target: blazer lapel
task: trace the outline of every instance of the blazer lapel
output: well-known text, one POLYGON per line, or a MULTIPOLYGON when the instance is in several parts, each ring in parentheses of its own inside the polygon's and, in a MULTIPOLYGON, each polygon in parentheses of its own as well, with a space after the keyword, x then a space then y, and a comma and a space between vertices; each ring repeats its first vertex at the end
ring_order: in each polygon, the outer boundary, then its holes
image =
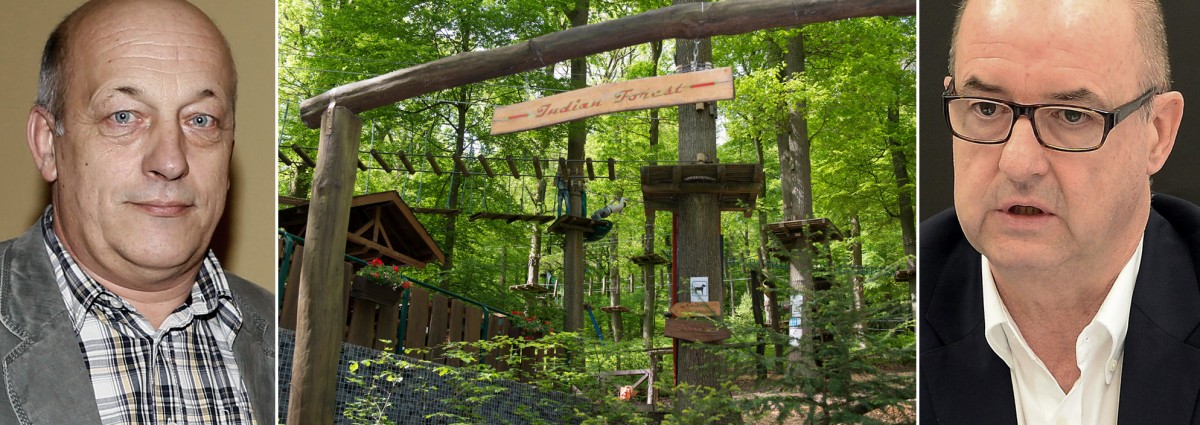
POLYGON ((981 266, 980 256, 963 238, 951 251, 936 257, 944 263, 931 268, 940 271, 940 276, 923 276, 935 280, 935 286, 923 286, 922 290, 933 289, 924 314, 930 334, 921 336, 927 347, 935 347, 920 353, 920 366, 922 382, 922 397, 927 399, 922 408, 931 408, 939 423, 956 424, 1013 424, 1017 423, 1009 368, 991 349, 984 336, 983 321, 981 266))
POLYGON ((7 390, 18 418, 22 418, 22 423, 37 424, 101 423, 90 378, 83 366, 82 355, 69 319, 62 315, 59 322, 49 324, 34 337, 26 340, 5 357, 3 366, 7 390))
POLYGON ((25 424, 98 423, 100 419, 90 378, 86 370, 80 349, 41 239, 40 224, 36 224, 10 246, 0 258, 4 272, 0 277, 0 320, 6 331, 3 336, 12 350, 0 353, 4 357, 0 363, 7 395, 19 420, 25 424))
POLYGON ((1200 294, 1194 267, 1196 262, 1187 245, 1170 224, 1156 213, 1152 213, 1148 223, 1142 261, 1134 292, 1128 331, 1125 344, 1119 412, 1119 423, 1166 423, 1177 424, 1200 423, 1196 410, 1200 388, 1200 339, 1196 328, 1200 321, 1200 294))

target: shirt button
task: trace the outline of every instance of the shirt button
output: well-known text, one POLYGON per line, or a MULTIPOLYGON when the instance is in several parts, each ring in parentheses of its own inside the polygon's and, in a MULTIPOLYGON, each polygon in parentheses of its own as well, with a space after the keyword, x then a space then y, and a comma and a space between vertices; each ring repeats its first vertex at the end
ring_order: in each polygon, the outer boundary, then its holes
POLYGON ((1114 361, 1110 361, 1109 366, 1109 368, 1108 368, 1110 372, 1115 372, 1117 368, 1117 363, 1114 359, 1114 361))

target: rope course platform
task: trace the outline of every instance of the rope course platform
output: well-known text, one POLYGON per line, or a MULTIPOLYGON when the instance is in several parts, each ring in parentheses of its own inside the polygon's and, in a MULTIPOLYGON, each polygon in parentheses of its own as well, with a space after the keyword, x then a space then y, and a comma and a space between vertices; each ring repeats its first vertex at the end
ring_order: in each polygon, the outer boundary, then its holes
POLYGON ((515 291, 530 292, 536 294, 540 294, 549 293, 551 290, 537 283, 528 284, 516 285, 510 286, 509 289, 515 291))
POLYGON ((627 307, 618 305, 614 306, 611 305, 609 306, 600 307, 600 310, 607 313, 625 313, 631 310, 627 307))
POLYGON ((643 265, 661 265, 668 264, 671 262, 663 257, 657 254, 650 254, 644 255, 629 258, 635 263, 640 266, 643 265))
POLYGON ((590 218, 570 215, 564 215, 559 217, 549 226, 548 230, 555 233, 564 233, 569 230, 578 230, 587 235, 591 235, 596 233, 601 229, 606 227, 611 228, 612 223, 605 220, 594 220, 590 218))
POLYGON ((786 249, 793 249, 798 241, 805 239, 812 243, 821 243, 836 240, 843 240, 844 236, 828 217, 787 221, 767 224, 766 229, 780 240, 786 249))
POLYGON ((751 216, 764 179, 761 164, 688 164, 677 165, 645 166, 641 168, 641 181, 644 203, 648 211, 659 210, 673 211, 677 209, 681 195, 703 193, 717 194, 721 211, 742 211, 747 218, 751 216))
POLYGON ((544 224, 555 219, 553 216, 545 215, 512 214, 500 213, 496 213, 478 212, 469 217, 469 221, 484 220, 503 220, 508 223, 512 223, 516 221, 531 222, 536 222, 540 224, 544 224))

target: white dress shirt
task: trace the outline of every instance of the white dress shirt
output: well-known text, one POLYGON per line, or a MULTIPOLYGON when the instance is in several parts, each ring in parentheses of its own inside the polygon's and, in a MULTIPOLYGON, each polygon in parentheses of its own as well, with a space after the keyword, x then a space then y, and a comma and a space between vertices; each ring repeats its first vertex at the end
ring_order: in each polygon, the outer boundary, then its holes
POLYGON ((1116 424, 1122 371, 1124 342, 1128 326, 1132 296, 1143 250, 1144 238, 1119 274, 1092 321, 1085 327, 1076 340, 1076 357, 1080 376, 1067 393, 1063 392, 1055 379, 1043 363, 1030 348, 1001 300, 986 257, 982 257, 983 299, 986 339, 992 349, 1010 368, 1018 425, 1107 425, 1116 424))

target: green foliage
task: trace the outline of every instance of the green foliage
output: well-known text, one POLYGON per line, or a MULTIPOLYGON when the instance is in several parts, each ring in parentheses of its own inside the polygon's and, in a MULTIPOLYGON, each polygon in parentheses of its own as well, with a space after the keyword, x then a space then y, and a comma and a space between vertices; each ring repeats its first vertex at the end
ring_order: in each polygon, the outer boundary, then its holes
MULTIPOLYGON (((745 282, 751 270, 764 270, 776 288, 788 287, 786 266, 760 255, 759 220, 723 215, 727 322, 736 334, 722 354, 733 372, 754 376, 761 367, 773 372, 768 380, 721 400, 718 393, 694 395, 700 402, 673 419, 681 424, 711 407, 719 411, 732 402, 750 412, 824 412, 829 420, 852 423, 857 416, 835 416, 898 400, 912 383, 887 383, 874 399, 865 377, 894 375, 879 372, 878 367, 911 366, 914 335, 907 286, 892 279, 894 272, 907 266, 900 220, 900 199, 914 200, 914 180, 898 185, 895 166, 915 176, 915 18, 864 18, 714 38, 714 65, 734 68, 737 98, 719 103, 718 159, 724 163, 758 163, 762 156, 767 188, 756 204, 766 223, 782 220, 777 136, 785 113, 794 107, 806 114, 812 146, 812 197, 815 217, 828 217, 847 235, 852 217, 861 222, 862 235, 831 244, 829 264, 816 264, 846 288, 853 271, 864 275, 865 310, 851 314, 844 299, 812 293, 827 313, 811 319, 832 321, 821 328, 835 335, 834 342, 804 352, 831 358, 819 367, 788 368, 787 353, 774 350, 780 335, 764 331, 766 355, 754 354, 755 334, 745 282), (797 78, 780 79, 779 57, 797 31, 805 35, 805 72, 797 78), (854 242, 862 244, 863 267, 852 271, 848 252, 854 242), (841 328, 864 322, 864 333, 841 328), (739 399, 747 390, 765 394, 739 399)), ((360 161, 371 169, 358 173, 354 194, 396 189, 411 208, 458 208, 463 213, 449 216, 417 215, 442 250, 453 253, 454 267, 404 271, 413 278, 463 293, 490 305, 520 310, 557 329, 562 322, 561 297, 534 298, 507 288, 526 281, 533 225, 467 218, 476 211, 555 215, 554 162, 543 164, 545 189, 541 198, 530 158, 553 159, 566 156, 565 125, 499 136, 487 134, 493 107, 561 93, 570 85, 567 64, 558 65, 422 96, 361 114, 364 124, 360 161), (477 156, 515 158, 521 177, 484 178, 477 156), (447 155, 462 155, 473 174, 430 173, 425 154, 436 155, 444 170, 452 167, 447 155), (404 153, 421 173, 385 172, 367 151, 380 151, 393 168, 401 168, 397 154, 404 153)), ((575 1, 279 0, 280 153, 296 164, 300 159, 292 145, 315 157, 318 134, 298 121, 300 101, 334 87, 463 52, 500 47, 569 27, 565 13, 575 1)), ((608 294, 599 293, 599 281, 615 265, 623 288, 620 303, 635 313, 620 315, 626 340, 612 344, 609 314, 595 314, 606 341, 596 339, 589 320, 575 336, 589 372, 649 367, 639 338, 645 291, 640 269, 626 259, 643 254, 643 238, 651 237, 656 253, 671 258, 669 213, 655 216, 656 234, 648 236, 638 176, 643 165, 678 161, 677 108, 660 108, 655 122, 648 111, 621 112, 588 119, 587 156, 598 160, 616 158, 616 180, 600 179, 587 181, 588 214, 621 195, 632 199, 624 212, 610 217, 620 241, 614 254, 606 241, 586 245, 586 278, 597 288, 584 301, 596 307, 609 305, 608 294), (658 144, 650 146, 652 123, 659 126, 658 144), (636 277, 630 292, 627 277, 636 277)), ((589 85, 665 74, 672 66, 675 40, 664 40, 660 59, 653 61, 648 44, 589 56, 589 85)), ((616 402, 613 389, 574 375, 575 385, 598 405, 580 409, 588 423, 638 423, 629 403, 616 402)), ((663 0, 592 2, 591 21, 606 21, 669 5, 663 0)), ((306 198, 313 174, 311 168, 279 163, 279 194, 306 198)), ((562 280, 562 237, 543 233, 539 268, 562 280)), ((662 286, 653 311, 655 330, 651 346, 664 347, 671 341, 661 334, 670 286, 662 286)), ((512 370, 477 375, 524 379, 551 388, 568 388, 558 377, 522 376, 512 370)), ((473 347, 446 351, 464 363, 478 365, 469 354, 498 348, 473 347)), ((484 391, 461 398, 466 407, 495 396, 484 391)), ((527 348, 544 342, 501 339, 494 343, 527 348)), ((471 422, 470 409, 446 413, 471 422)), ((385 395, 393 383, 380 380, 377 392, 385 395)), ((499 174, 507 174, 505 163, 492 161, 499 174)), ((597 162, 597 175, 607 175, 606 167, 597 162)))

